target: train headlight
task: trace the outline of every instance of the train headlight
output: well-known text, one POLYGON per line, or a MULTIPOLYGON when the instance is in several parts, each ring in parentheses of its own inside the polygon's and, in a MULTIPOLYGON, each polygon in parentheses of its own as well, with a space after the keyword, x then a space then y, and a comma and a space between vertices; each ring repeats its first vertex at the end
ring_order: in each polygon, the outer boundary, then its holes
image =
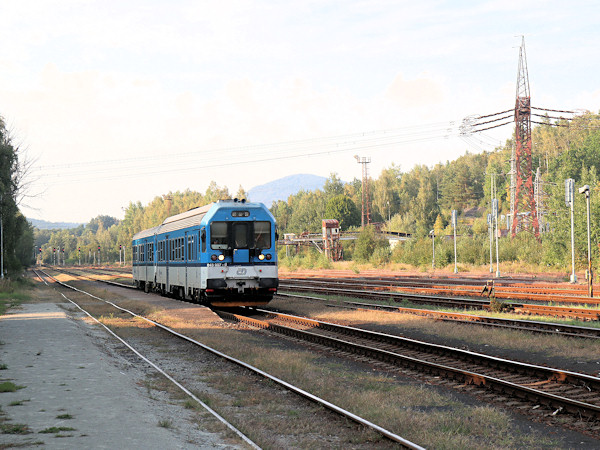
POLYGON ((271 254, 267 254, 266 257, 267 260, 271 260, 272 259, 272 255, 271 254))
POLYGON ((211 255, 211 259, 212 261, 216 261, 217 260, 217 256, 218 255, 215 254, 211 255))
POLYGON ((221 253, 218 257, 219 261, 223 261, 225 258, 226 257, 222 254, 221 253))
POLYGON ((259 253, 258 259, 262 261, 263 260, 265 259, 265 255, 261 253, 260 255, 259 253))

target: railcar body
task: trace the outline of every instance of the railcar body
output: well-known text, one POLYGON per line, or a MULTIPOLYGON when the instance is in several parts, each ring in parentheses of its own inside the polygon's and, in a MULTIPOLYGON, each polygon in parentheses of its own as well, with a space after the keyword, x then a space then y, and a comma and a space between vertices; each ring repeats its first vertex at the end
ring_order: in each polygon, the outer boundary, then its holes
POLYGON ((278 273, 276 243, 276 223, 270 211, 261 203, 248 203, 236 200, 222 200, 168 218, 159 226, 142 231, 133 236, 132 244, 133 262, 133 279, 136 286, 148 292, 152 291, 215 306, 257 306, 267 304, 276 292, 278 285, 278 273))

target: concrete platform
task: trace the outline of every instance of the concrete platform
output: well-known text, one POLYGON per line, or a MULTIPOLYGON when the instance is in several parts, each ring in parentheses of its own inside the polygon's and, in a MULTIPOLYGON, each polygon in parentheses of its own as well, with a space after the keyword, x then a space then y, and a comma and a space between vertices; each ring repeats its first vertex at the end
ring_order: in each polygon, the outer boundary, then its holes
POLYGON ((168 398, 159 399, 160 394, 152 390, 152 397, 143 382, 148 368, 132 365, 110 349, 116 345, 116 341, 97 325, 91 325, 81 320, 81 314, 71 310, 67 304, 38 303, 24 305, 0 317, 0 382, 9 381, 24 387, 14 392, 0 393, 1 421, 3 425, 24 424, 29 428, 30 434, 0 434, 0 448, 42 445, 46 448, 116 448, 141 449, 230 448, 218 434, 205 432, 188 420, 191 413, 178 404, 171 404, 168 398), (67 427, 71 429, 49 433, 40 433, 53 427, 67 427))

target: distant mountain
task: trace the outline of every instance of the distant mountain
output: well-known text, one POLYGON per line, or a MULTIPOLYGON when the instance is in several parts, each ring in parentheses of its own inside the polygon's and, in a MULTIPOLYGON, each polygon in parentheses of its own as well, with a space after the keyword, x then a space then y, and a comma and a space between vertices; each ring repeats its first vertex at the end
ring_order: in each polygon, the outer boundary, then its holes
POLYGON ((76 228, 82 224, 78 223, 56 222, 50 222, 42 220, 37 219, 27 218, 28 221, 35 227, 41 230, 63 229, 67 229, 76 228))
POLYGON ((328 178, 309 174, 297 174, 275 180, 265 184, 251 188, 248 192, 249 199, 253 202, 259 202, 264 203, 269 209, 274 201, 282 200, 286 200, 290 195, 295 194, 301 190, 312 191, 322 188, 328 178))

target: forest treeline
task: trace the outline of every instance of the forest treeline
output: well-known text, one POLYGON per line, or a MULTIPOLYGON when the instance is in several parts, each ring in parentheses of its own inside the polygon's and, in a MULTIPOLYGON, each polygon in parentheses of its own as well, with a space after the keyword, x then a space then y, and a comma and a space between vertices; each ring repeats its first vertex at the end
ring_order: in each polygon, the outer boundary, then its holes
POLYGON ((1 241, 3 249, 2 265, 5 272, 9 274, 20 273, 22 267, 29 265, 32 260, 32 251, 34 239, 34 232, 33 228, 19 210, 19 203, 27 193, 27 177, 28 161, 8 130, 2 117, 0 115, 0 219, 1 241))
MULTIPOLYGON (((467 153, 455 160, 437 164, 431 168, 421 164, 404 173, 397 165, 392 165, 370 180, 371 221, 382 223, 387 230, 411 233, 414 238, 391 249, 386 241, 380 242, 372 231, 365 231, 362 239, 345 244, 345 258, 381 264, 389 261, 417 265, 431 264, 432 256, 430 230, 436 230, 436 265, 443 266, 454 260, 453 248, 443 236, 452 234, 450 223, 451 211, 456 209, 459 214, 457 234, 458 258, 461 263, 482 265, 489 261, 489 240, 487 215, 490 211, 492 173, 495 177, 500 217, 506 217, 510 208, 510 163, 513 141, 509 139, 503 146, 489 152, 467 153)), ((563 121, 552 122, 548 119, 533 129, 533 170, 539 167, 543 183, 541 221, 544 231, 538 241, 528 232, 519 233, 516 238, 505 237, 500 240, 500 260, 561 267, 570 262, 570 220, 564 197, 564 181, 572 177, 578 187, 588 183, 592 193, 592 240, 595 244, 594 259, 599 259, 597 245, 600 234, 600 202, 597 169, 600 165, 600 114, 585 113, 568 124, 563 121)), ((66 262, 77 262, 80 250, 84 262, 101 247, 101 260, 106 261, 119 261, 119 245, 129 247, 132 235, 140 230, 158 225, 168 216, 223 198, 248 198, 241 186, 235 194, 213 182, 204 193, 187 190, 157 197, 145 207, 139 202, 128 204, 123 221, 101 215, 84 226, 68 230, 36 231, 36 245, 41 246, 43 259, 47 262, 52 261, 52 248, 64 249, 66 262)), ((298 192, 284 201, 274 202, 270 209, 277 220, 280 233, 319 232, 323 218, 338 219, 343 230, 360 229, 362 181, 342 182, 336 173, 332 173, 321 190, 298 192)), ((584 197, 576 194, 575 211, 576 255, 580 265, 587 259, 586 216, 584 197)), ((285 256, 283 261, 292 264, 295 257, 318 259, 318 255, 305 252, 299 256, 285 256)), ((500 223, 501 228, 508 228, 505 220, 500 223)))

